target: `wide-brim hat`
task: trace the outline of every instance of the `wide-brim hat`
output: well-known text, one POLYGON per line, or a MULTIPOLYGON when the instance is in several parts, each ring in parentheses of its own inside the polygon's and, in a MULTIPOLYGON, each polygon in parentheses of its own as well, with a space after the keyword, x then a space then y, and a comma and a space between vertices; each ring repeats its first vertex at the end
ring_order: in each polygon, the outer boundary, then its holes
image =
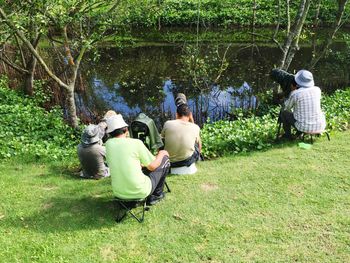
POLYGON ((118 115, 114 115, 108 118, 107 117, 106 123, 107 121, 107 133, 111 133, 113 131, 121 128, 128 127, 128 125, 124 120, 121 114, 116 114, 118 115))
POLYGON ((102 121, 105 121, 109 118, 118 114, 113 110, 108 110, 105 114, 102 119, 102 121))
POLYGON ((295 75, 295 82, 301 87, 312 87, 314 86, 314 82, 313 75, 310 71, 304 70, 299 70, 295 75))
POLYGON ((97 125, 91 124, 86 127, 85 128, 82 135, 81 140, 82 143, 86 145, 94 144, 100 140, 99 133, 99 129, 97 125))

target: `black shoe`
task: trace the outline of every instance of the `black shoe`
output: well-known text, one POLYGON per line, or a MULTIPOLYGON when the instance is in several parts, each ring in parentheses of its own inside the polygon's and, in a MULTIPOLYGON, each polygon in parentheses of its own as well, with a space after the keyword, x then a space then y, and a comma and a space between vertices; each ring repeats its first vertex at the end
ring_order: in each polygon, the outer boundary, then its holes
POLYGON ((151 205, 150 206, 154 205, 160 201, 165 197, 165 193, 163 192, 159 195, 152 195, 147 198, 147 205, 151 205))
POLYGON ((293 141, 294 139, 292 135, 284 134, 280 137, 280 139, 289 141, 293 141))

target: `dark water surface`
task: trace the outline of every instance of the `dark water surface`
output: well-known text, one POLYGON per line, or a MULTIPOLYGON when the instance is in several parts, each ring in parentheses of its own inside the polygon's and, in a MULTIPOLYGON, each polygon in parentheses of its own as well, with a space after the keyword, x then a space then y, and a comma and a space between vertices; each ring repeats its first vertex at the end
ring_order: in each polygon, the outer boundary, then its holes
MULTIPOLYGON (((129 122, 140 112, 144 112, 156 120, 158 125, 175 116, 174 96, 179 92, 186 93, 197 123, 204 123, 208 117, 212 120, 216 120, 230 117, 232 111, 236 108, 256 108, 266 91, 271 88, 272 82, 269 78, 269 72, 278 62, 280 55, 279 49, 274 44, 263 42, 243 42, 239 41, 231 42, 227 40, 227 35, 224 35, 222 41, 217 37, 211 41, 199 42, 201 56, 211 56, 210 51, 218 49, 221 58, 229 45, 226 56, 229 64, 227 69, 222 75, 218 85, 212 85, 212 89, 203 92, 193 87, 184 68, 182 60, 185 42, 173 42, 157 41, 153 38, 153 42, 139 42, 133 47, 108 47, 100 50, 101 56, 99 60, 95 62, 91 59, 83 65, 83 75, 87 88, 85 92, 77 94, 77 104, 82 111, 91 112, 100 116, 108 109, 113 109, 123 114, 129 122)), ((331 54, 320 62, 313 71, 316 85, 320 87, 324 92, 330 92, 350 85, 350 73, 349 50, 345 42, 338 41, 333 44, 331 54)), ((307 66, 311 59, 312 51, 311 40, 306 43, 302 43, 301 48, 297 53, 289 71, 294 72, 307 66)), ((194 39, 196 34, 192 33, 194 39)))

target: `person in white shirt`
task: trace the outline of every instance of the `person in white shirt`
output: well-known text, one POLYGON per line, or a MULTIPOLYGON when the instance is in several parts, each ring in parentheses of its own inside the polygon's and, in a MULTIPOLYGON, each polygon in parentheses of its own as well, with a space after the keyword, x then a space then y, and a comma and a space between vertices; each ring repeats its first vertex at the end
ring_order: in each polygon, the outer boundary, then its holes
POLYGON ((290 93, 289 97, 285 102, 284 110, 281 113, 280 117, 285 133, 283 137, 288 139, 292 139, 291 130, 292 126, 296 128, 298 132, 315 133, 320 133, 324 131, 326 126, 325 116, 321 109, 321 91, 319 87, 315 86, 313 76, 311 72, 306 70, 301 70, 297 72, 291 85, 292 92, 290 93))

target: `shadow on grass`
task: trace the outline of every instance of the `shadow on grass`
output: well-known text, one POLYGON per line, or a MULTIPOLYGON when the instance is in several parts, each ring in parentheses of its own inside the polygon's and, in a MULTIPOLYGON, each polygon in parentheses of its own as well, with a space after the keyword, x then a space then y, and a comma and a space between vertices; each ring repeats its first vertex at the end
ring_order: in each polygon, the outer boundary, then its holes
POLYGON ((115 219, 116 209, 111 197, 110 199, 103 197, 88 197, 77 199, 76 196, 68 196, 66 197, 49 199, 35 212, 31 216, 19 218, 11 223, 15 223, 19 227, 29 229, 40 232, 48 233, 57 232, 77 231, 85 229, 99 229, 108 226, 112 226, 116 224, 115 219))
POLYGON ((65 179, 74 180, 81 180, 80 176, 79 178, 80 171, 80 167, 76 166, 68 166, 64 164, 51 164, 49 167, 49 174, 47 175, 55 176, 59 175, 64 177, 65 179))

